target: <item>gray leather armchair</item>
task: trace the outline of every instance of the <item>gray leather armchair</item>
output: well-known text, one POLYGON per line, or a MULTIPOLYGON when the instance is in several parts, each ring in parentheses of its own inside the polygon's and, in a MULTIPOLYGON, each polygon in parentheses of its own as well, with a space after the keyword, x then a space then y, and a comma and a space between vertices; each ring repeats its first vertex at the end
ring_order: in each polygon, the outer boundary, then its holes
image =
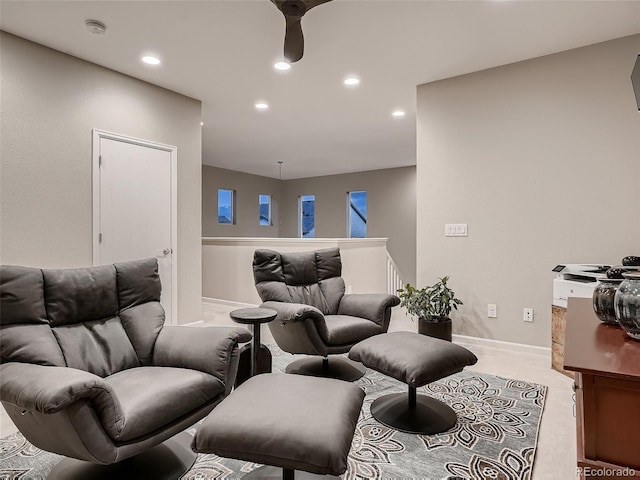
POLYGON ((156 259, 148 259, 91 268, 48 270, 15 266, 0 266, 0 400, 14 423, 27 440, 41 449, 80 460, 65 459, 54 468, 48 478, 176 478, 193 464, 195 456, 189 447, 189 438, 173 437, 207 415, 231 390, 237 370, 237 343, 251 340, 250 332, 241 328, 199 328, 164 326, 165 315, 160 300, 161 289, 156 259), (134 473, 137 459, 145 463, 144 472, 134 473), (118 473, 111 473, 103 467, 92 469, 98 465, 112 465, 118 473))
POLYGON ((332 358, 329 363, 329 355, 345 353, 360 340, 388 331, 392 307, 400 303, 399 297, 387 294, 345 294, 345 283, 341 276, 342 268, 339 248, 330 248, 316 251, 293 253, 281 253, 271 250, 261 249, 254 252, 253 269, 256 288, 265 308, 270 308, 278 312, 276 319, 268 324, 275 341, 282 350, 294 354, 306 354, 322 357, 297 360, 288 365, 286 372, 337 378, 353 382, 367 371, 362 365, 341 357, 332 358))

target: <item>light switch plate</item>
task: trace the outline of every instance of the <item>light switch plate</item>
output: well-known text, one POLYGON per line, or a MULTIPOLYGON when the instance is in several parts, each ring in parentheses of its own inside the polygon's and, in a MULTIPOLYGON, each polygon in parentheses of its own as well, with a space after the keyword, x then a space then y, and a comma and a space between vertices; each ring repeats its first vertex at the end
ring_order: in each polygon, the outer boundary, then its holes
POLYGON ((448 237, 458 236, 462 236, 467 237, 467 224, 445 224, 445 236, 448 237))

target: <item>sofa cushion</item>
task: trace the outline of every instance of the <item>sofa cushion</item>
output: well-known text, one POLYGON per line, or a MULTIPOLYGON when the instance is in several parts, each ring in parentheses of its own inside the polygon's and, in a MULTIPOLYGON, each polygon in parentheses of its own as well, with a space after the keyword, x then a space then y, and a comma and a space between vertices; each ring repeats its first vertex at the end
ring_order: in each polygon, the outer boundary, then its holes
POLYGON ((161 295, 161 284, 158 271, 158 265, 156 257, 147 259, 137 260, 119 263, 114 264, 116 274, 119 309, 123 310, 131 307, 149 302, 159 302, 161 295))
POLYGON ((477 358, 472 352, 465 348, 447 341, 411 332, 403 331, 374 336, 356 344, 349 352, 349 358, 362 363, 367 367, 392 377, 413 387, 419 387, 461 371, 467 366, 473 365, 477 362, 477 358))
POLYGON ((127 442, 165 427, 172 422, 213 401, 224 393, 225 387, 217 378, 205 373, 188 369, 165 367, 139 367, 122 371, 105 378, 105 382, 109 384, 120 404, 124 420, 120 429, 114 424, 104 425, 109 435, 115 440, 127 442))
POLYGON ((338 309, 345 292, 345 283, 343 277, 333 277, 319 281, 319 285, 327 304, 327 309, 326 314, 333 315, 338 313, 338 309))
POLYGON ((153 350, 158 336, 163 327, 165 320, 165 313, 163 308, 159 302, 152 301, 144 304, 137 305, 120 312, 120 318, 125 331, 137 355, 139 361, 141 365, 148 365, 152 363, 153 350))
POLYGON ((329 307, 322 292, 319 283, 307 285, 293 285, 295 286, 286 285, 289 292, 290 299, 289 301, 293 303, 303 304, 313 306, 325 314, 329 312, 329 307))
POLYGON ((328 279, 340 277, 342 273, 342 266, 340 252, 339 248, 336 247, 332 248, 323 249, 314 251, 317 276, 317 281, 321 282, 328 279))
POLYGON ((39 323, 44 324, 48 323, 46 315, 43 293, 44 284, 42 270, 35 268, 16 266, 3 266, 0 270, 0 319, 3 325, 26 323, 33 324, 39 323))
POLYGON ((40 365, 66 367, 66 364, 61 349, 49 326, 45 324, 41 325, 18 324, 12 325, 11 324, 0 328, 0 363, 11 362, 16 362, 31 363, 40 365))
POLYGON ((124 369, 135 367, 139 365, 138 359, 118 316, 105 320, 99 320, 69 325, 64 325, 52 328, 53 333, 63 353, 67 366, 90 372, 101 377, 105 377, 124 369))
POLYGON ((118 304, 116 284, 116 273, 114 265, 106 265, 97 267, 70 269, 53 269, 43 270, 45 304, 48 318, 52 327, 114 317, 118 311, 118 304))
POLYGON ((321 475, 340 475, 346 471, 347 459, 364 397, 364 391, 350 383, 333 379, 284 374, 261 374, 247 380, 209 414, 195 434, 192 444, 193 451, 209 453, 231 458, 309 472, 321 475))
POLYGON ((315 252, 314 251, 303 252, 281 253, 280 255, 285 284, 291 286, 318 284, 318 279, 315 252))
POLYGON ((342 297, 345 292, 345 285, 344 280, 341 276, 342 272, 342 266, 340 252, 339 248, 329 248, 316 251, 317 273, 320 287, 329 309, 324 313, 332 315, 336 314, 342 297))
POLYGON ((324 342, 330 345, 344 345, 358 342, 365 338, 382 333, 381 327, 377 324, 369 320, 353 316, 343 315, 325 315, 326 332, 323 328, 318 328, 319 333, 324 342))

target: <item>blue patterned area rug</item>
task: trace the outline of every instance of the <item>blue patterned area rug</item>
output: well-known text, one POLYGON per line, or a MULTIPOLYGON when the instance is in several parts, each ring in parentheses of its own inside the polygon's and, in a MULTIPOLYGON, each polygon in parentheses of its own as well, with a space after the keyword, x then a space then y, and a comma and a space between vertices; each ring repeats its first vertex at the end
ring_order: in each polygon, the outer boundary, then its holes
MULTIPOLYGON (((378 423, 370 414, 369 407, 377 397, 391 393, 406 392, 406 385, 369 369, 366 375, 355 383, 365 390, 366 397, 353 441, 345 479, 531 479, 539 427, 547 391, 546 386, 474 372, 467 370, 421 388, 417 392, 430 395, 449 404, 458 413, 458 423, 453 429, 438 435, 413 435, 395 431, 378 423)), ((0 439, 0 479, 36 480, 44 478, 61 457, 38 449, 27 442, 20 433, 0 439)), ((199 455, 192 469, 182 477, 187 480, 235 479, 256 468, 257 464, 223 458, 213 455, 199 455)), ((292 356, 281 351, 276 347, 269 345, 273 355, 274 371, 281 371, 292 360, 292 356)))

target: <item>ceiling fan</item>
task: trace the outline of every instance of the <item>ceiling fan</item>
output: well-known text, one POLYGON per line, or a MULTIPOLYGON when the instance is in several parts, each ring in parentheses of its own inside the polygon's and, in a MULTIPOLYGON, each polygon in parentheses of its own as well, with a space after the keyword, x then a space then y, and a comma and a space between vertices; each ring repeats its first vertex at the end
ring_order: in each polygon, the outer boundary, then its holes
POLYGON ((290 63, 296 62, 302 58, 304 51, 304 38, 302 30, 301 21, 304 14, 314 7, 332 0, 271 0, 284 15, 286 22, 286 29, 284 43, 284 57, 290 63))

